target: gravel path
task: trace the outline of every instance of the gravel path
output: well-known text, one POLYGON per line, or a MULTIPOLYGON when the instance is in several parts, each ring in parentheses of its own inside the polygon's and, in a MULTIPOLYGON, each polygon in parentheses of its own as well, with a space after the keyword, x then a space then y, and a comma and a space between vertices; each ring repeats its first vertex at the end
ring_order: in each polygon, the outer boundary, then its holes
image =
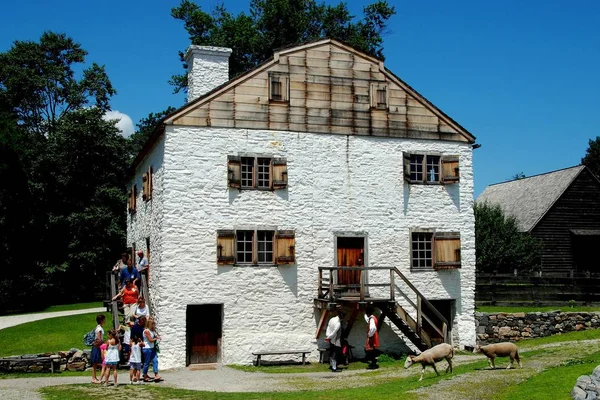
POLYGON ((97 313, 106 312, 106 308, 102 307, 96 307, 98 308, 93 308, 78 310, 64 311, 44 313, 28 314, 4 316, 0 317, 0 330, 3 329, 14 326, 29 322, 51 318, 90 313, 97 313))

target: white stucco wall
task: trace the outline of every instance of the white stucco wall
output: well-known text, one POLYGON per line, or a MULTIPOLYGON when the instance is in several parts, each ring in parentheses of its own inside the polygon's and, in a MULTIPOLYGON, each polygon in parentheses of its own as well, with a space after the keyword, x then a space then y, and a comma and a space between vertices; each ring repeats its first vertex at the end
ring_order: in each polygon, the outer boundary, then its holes
POLYGON ((163 188, 164 170, 163 160, 164 150, 164 135, 158 141, 148 155, 137 168, 135 176, 129 183, 129 189, 133 184, 137 185, 138 194, 136 204, 136 212, 127 216, 127 246, 131 247, 135 245, 136 250, 142 249, 146 254, 146 238, 150 238, 150 277, 149 281, 150 289, 150 299, 146 299, 153 310, 158 297, 157 285, 160 281, 161 265, 163 250, 163 206, 164 192, 163 188), (152 182, 153 186, 152 197, 150 201, 144 201, 142 197, 142 174, 148 171, 150 165, 153 170, 152 182))
MULTIPOLYGON (((470 144, 450 142, 303 133, 167 126, 166 134, 146 162, 158 163, 154 192, 153 207, 162 209, 162 217, 142 217, 142 203, 134 221, 129 221, 128 241, 139 240, 148 230, 159 237, 150 242, 159 247, 160 261, 152 264, 152 297, 162 337, 160 360, 161 368, 183 367, 186 360, 186 305, 223 303, 222 363, 251 363, 253 351, 269 348, 314 348, 313 359, 317 357, 315 335, 319 314, 314 310, 313 300, 317 293, 317 268, 334 266, 334 231, 365 232, 368 236, 368 266, 398 267, 428 299, 456 299, 456 314, 453 335, 455 345, 473 345, 475 341, 474 305, 475 271, 472 152, 470 144), (296 265, 288 267, 218 266, 216 262, 216 230, 235 229, 245 226, 274 227, 296 231, 296 265), (288 189, 275 191, 240 191, 227 188, 227 155, 251 153, 286 157, 288 162, 288 189), (461 231, 461 270, 410 272, 410 228, 435 228, 441 231, 461 231), (406 185, 403 180, 402 151, 415 152, 435 152, 460 156, 460 185, 406 185)), ((402 351, 407 348, 388 326, 382 329, 382 350, 402 351)), ((359 356, 364 343, 365 323, 359 318, 349 338, 359 356)), ((378 281, 376 272, 369 275, 370 282, 378 281)))

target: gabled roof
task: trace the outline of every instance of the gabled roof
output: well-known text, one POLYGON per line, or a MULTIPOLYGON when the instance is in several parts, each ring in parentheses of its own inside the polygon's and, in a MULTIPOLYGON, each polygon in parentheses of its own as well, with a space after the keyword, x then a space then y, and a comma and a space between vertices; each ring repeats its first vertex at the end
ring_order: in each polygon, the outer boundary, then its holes
POLYGON ((511 215, 516 218, 522 231, 526 232, 531 231, 577 177, 586 167, 580 165, 572 167, 529 177, 491 185, 487 187, 481 195, 477 198, 476 202, 481 204, 486 202, 495 205, 500 205, 506 215, 511 215))
POLYGON ((177 123, 178 119, 193 112, 197 108, 216 100, 232 89, 244 84, 245 82, 277 65, 281 57, 289 56, 306 50, 328 45, 350 53, 366 62, 372 63, 378 66, 378 71, 390 81, 395 83, 410 96, 420 103, 422 107, 439 119, 438 130, 438 137, 443 140, 444 135, 452 132, 463 141, 469 143, 474 143, 476 139, 471 133, 426 99, 414 89, 384 67, 383 62, 373 57, 359 51, 344 43, 331 39, 319 40, 277 50, 271 59, 267 60, 253 69, 228 81, 216 88, 181 107, 165 117, 132 163, 131 170, 135 169, 151 149, 158 138, 163 134, 165 125, 177 123), (439 125, 447 126, 450 131, 439 132, 439 125))

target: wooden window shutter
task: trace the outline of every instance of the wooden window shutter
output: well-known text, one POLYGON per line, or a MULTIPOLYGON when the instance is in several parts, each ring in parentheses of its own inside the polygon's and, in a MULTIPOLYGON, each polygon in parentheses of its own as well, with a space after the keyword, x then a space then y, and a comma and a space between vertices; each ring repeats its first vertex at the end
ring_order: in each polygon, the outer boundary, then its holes
POLYGON ((241 184, 241 157, 237 156, 228 156, 228 176, 227 174, 228 182, 228 186, 234 188, 240 188, 241 184))
POLYGON ((370 104, 371 108, 380 109, 384 110, 388 108, 389 100, 389 95, 387 85, 387 83, 383 82, 370 83, 370 104))
POLYGON ((445 269, 453 269, 461 267, 461 249, 460 232, 435 232, 433 237, 434 257, 434 268, 438 270, 445 269))
POLYGON ((217 230, 217 265, 231 265, 235 263, 235 230, 217 230))
POLYGON ((404 152, 403 155, 403 172, 404 180, 409 183, 411 182, 410 166, 411 156, 409 153, 404 152))
POLYGON ((378 84, 376 83, 371 83, 370 86, 370 104, 371 108, 377 108, 377 94, 378 84))
POLYGON ((441 156, 441 178, 442 183, 455 183, 459 182, 459 156, 441 156))
POLYGON ((274 158, 272 161, 273 170, 272 179, 272 189, 282 189, 287 187, 288 177, 287 166, 287 162, 285 158, 274 158))
POLYGON ((276 256, 275 260, 276 264, 283 265, 288 265, 295 264, 295 232, 291 230, 286 230, 282 231, 277 231, 275 237, 276 245, 275 243, 276 252, 276 256))
POLYGON ((146 173, 145 172, 142 176, 142 197, 144 201, 147 201, 148 189, 148 174, 146 173))
POLYGON ((129 195, 129 212, 133 214, 134 213, 136 212, 136 204, 137 190, 137 186, 133 185, 131 189, 131 191, 129 195))

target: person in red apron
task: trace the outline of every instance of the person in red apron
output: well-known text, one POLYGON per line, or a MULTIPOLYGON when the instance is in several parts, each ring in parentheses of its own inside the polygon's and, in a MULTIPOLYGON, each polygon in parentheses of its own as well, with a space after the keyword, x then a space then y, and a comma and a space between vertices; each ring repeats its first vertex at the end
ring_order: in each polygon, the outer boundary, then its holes
POLYGON ((367 324, 367 334, 365 348, 365 360, 370 364, 366 367, 369 369, 378 369, 377 360, 378 349, 380 344, 379 339, 378 328, 378 321, 377 317, 373 313, 373 306, 367 306, 364 317, 367 324))

